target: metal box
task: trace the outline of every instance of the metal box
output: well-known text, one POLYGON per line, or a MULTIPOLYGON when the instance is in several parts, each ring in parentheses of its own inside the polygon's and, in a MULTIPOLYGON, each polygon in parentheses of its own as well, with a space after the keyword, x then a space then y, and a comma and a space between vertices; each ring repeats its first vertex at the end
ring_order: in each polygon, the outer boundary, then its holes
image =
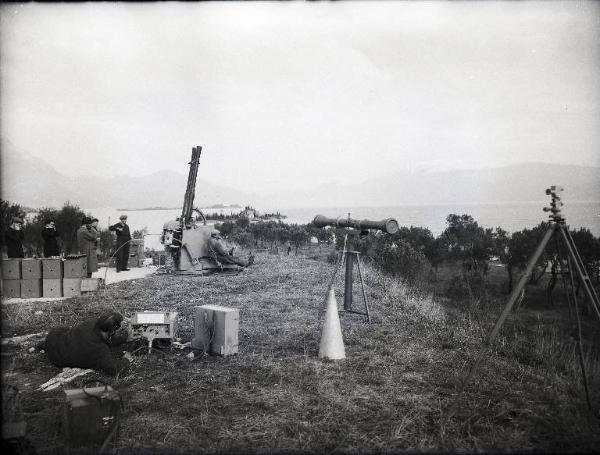
POLYGON ((64 278, 81 278, 87 276, 87 256, 69 256, 65 258, 64 265, 64 278))
POLYGON ((42 279, 42 293, 43 297, 63 297, 62 286, 62 279, 42 279))
POLYGON ((82 278, 63 278, 63 296, 68 297, 81 296, 81 284, 82 278))
POLYGON ((2 278, 5 280, 17 280, 21 279, 21 259, 1 259, 2 278))
POLYGON ((21 277, 25 280, 38 279, 42 279, 42 264, 40 259, 22 259, 21 264, 21 277))
POLYGON ((128 260, 128 267, 140 267, 144 258, 144 239, 132 239, 130 242, 130 254, 128 260))
POLYGON ((63 261, 60 259, 42 259, 42 279, 59 279, 63 278, 63 261))
POLYGON ((5 279, 1 282, 3 283, 3 288, 2 290, 4 298, 21 298, 21 280, 17 279, 5 279))
POLYGON ((75 447, 86 445, 102 444, 107 437, 113 430, 118 431, 119 418, 121 407, 121 400, 119 395, 111 386, 90 387, 64 390, 65 396, 63 423, 64 436, 69 445, 75 447))
POLYGON ((21 282, 21 298, 38 298, 42 296, 42 279, 22 279, 21 282))
POLYGON ((129 340, 144 338, 148 340, 150 349, 153 339, 167 339, 174 340, 177 330, 177 320, 178 312, 143 311, 134 314, 130 321, 129 340))
POLYGON ((195 306, 194 321, 194 329, 195 335, 191 342, 192 348, 201 349, 205 352, 225 356, 238 353, 239 309, 225 307, 214 305, 195 306))

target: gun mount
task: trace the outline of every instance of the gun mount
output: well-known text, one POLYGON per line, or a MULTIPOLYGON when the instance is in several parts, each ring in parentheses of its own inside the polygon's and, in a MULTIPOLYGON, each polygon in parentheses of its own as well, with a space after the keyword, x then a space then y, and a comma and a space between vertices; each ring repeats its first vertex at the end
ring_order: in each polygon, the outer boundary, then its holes
POLYGON ((167 253, 172 259, 174 272, 180 274, 203 274, 218 270, 231 269, 237 270, 239 266, 232 264, 222 264, 212 255, 208 245, 211 234, 215 229, 214 225, 208 225, 204 214, 193 205, 195 196, 196 182, 202 147, 198 146, 192 149, 186 192, 185 192, 181 216, 175 220, 170 220, 164 224, 161 239, 167 253), (194 216, 195 211, 198 215, 194 216))

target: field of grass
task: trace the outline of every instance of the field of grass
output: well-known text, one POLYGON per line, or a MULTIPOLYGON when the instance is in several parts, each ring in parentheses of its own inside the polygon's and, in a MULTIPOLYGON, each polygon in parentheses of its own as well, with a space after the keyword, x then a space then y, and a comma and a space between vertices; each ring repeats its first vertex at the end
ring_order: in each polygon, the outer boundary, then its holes
MULTIPOLYGON (((373 319, 370 325, 362 315, 340 314, 347 359, 338 362, 317 359, 325 293, 334 266, 307 256, 289 256, 258 253, 256 265, 235 276, 181 277, 165 275, 109 285, 103 293, 63 301, 2 306, 2 337, 42 332, 55 325, 70 325, 111 308, 128 316, 139 310, 178 310, 181 342, 193 338, 193 306, 208 304, 230 306, 240 309, 239 356, 211 357, 196 351, 193 361, 186 357, 187 352, 165 347, 149 354, 143 349, 137 352, 130 373, 116 379, 97 374, 76 379, 69 387, 75 387, 94 376, 111 382, 125 399, 120 431, 111 453, 298 452, 326 453, 395 452, 400 450, 585 452, 600 451, 600 325, 589 316, 585 317, 585 353, 595 416, 587 410, 575 348, 564 302, 557 298, 557 308, 526 304, 508 319, 498 340, 461 396, 456 388, 497 318, 507 296, 497 292, 476 299, 450 300, 442 295, 453 274, 443 272, 429 291, 415 290, 365 267, 366 287, 373 319)), ((41 392, 35 389, 61 370, 51 365, 42 352, 28 352, 37 340, 2 347, 2 381, 19 387, 30 440, 39 453, 65 453, 65 444, 61 436, 62 391, 41 392)), ((343 285, 341 276, 336 285, 336 296, 341 307, 343 285)), ((354 306, 360 307, 359 291, 356 287, 354 306)), ((498 287, 505 276, 497 270, 498 287)))

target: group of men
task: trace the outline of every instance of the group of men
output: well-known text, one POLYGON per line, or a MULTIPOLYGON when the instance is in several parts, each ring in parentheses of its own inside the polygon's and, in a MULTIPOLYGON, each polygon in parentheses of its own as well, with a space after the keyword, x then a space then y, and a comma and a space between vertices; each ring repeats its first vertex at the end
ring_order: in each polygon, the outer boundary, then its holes
MULTIPOLYGON (((99 240, 98 219, 86 216, 82 219, 82 223, 76 234, 79 254, 86 255, 88 262, 87 266, 88 276, 98 270, 97 256, 96 252, 99 240)), ((117 272, 129 270, 127 266, 129 257, 131 235, 127 220, 127 215, 122 214, 119 222, 109 227, 109 230, 115 232, 117 237, 115 258, 117 272)), ((7 258, 24 258, 24 250, 23 246, 24 236, 23 228, 24 224, 23 219, 19 217, 13 217, 10 225, 4 234, 7 258)), ((41 234, 43 241, 43 256, 47 258, 60 256, 61 252, 59 243, 60 235, 56 227, 55 219, 46 219, 41 234)))

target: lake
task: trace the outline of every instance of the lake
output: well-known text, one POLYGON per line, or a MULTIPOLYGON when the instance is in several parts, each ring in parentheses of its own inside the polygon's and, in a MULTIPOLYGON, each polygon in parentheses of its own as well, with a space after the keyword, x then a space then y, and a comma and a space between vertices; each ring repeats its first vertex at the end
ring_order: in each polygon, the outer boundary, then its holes
MULTIPOLYGON (((548 219, 548 213, 541 211, 546 202, 537 202, 525 203, 518 203, 455 205, 422 205, 383 207, 326 207, 304 208, 258 208, 259 212, 268 213, 279 212, 288 216, 283 222, 290 223, 305 224, 311 221, 315 215, 320 214, 330 217, 347 217, 349 211, 353 219, 366 219, 379 220, 392 217, 396 219, 401 226, 417 226, 429 228, 436 237, 445 229, 447 214, 470 214, 480 226, 493 228, 500 227, 512 233, 526 228, 530 228, 548 219)), ((100 227, 105 228, 110 224, 116 223, 121 214, 127 213, 130 230, 147 228, 148 234, 145 238, 145 247, 162 249, 159 239, 165 221, 173 220, 181 214, 181 209, 119 211, 113 208, 85 209, 100 220, 100 227)), ((600 236, 600 202, 568 202, 563 209, 563 213, 571 229, 582 227, 588 228, 595 236, 600 236)), ((241 209, 212 209, 200 208, 206 214, 220 212, 228 214, 232 211, 236 213, 241 209)))

